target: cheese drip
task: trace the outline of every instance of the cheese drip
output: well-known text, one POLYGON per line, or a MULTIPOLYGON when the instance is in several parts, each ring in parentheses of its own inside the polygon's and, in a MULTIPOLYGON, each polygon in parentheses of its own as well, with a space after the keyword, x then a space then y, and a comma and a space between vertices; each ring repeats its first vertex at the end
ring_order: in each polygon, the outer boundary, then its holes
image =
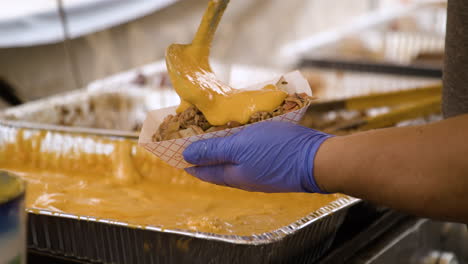
POLYGON ((198 30, 191 44, 184 45, 180 44, 173 44, 168 47, 166 54, 166 62, 169 75, 175 89, 181 99, 181 103, 176 112, 178 113, 182 112, 194 104, 205 116, 210 124, 215 125, 224 125, 231 121, 235 121, 244 124, 248 122, 251 115, 257 112, 264 111, 271 111, 281 104, 288 94, 274 85, 268 85, 259 90, 251 91, 240 90, 234 89, 216 78, 209 63, 210 48, 216 29, 229 1, 227 0, 211 0, 201 22, 198 30))

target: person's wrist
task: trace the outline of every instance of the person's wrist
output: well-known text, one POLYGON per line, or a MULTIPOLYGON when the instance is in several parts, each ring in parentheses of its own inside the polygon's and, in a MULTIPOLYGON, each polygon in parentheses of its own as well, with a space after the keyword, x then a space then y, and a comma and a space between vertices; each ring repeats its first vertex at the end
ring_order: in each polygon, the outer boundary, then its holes
POLYGON ((339 154, 340 150, 335 147, 340 146, 340 140, 344 139, 341 135, 329 138, 323 142, 319 149, 317 151, 315 157, 313 169, 313 174, 315 181, 317 185, 323 192, 328 193, 332 193, 341 192, 341 182, 339 173, 341 169, 339 165, 337 165, 337 158, 339 154))
POLYGON ((303 188, 306 192, 327 194, 329 192, 321 186, 320 186, 315 177, 315 173, 314 166, 316 156, 318 151, 323 143, 334 136, 328 134, 317 131, 310 135, 310 143, 305 154, 306 155, 304 161, 306 163, 304 167, 307 170, 302 174, 305 178, 303 180, 303 188))

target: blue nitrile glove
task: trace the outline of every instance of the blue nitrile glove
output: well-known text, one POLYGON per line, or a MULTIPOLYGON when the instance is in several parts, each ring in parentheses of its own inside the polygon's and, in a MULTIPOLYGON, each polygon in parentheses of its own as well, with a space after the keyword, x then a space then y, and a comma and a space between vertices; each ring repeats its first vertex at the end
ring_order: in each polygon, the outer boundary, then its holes
POLYGON ((268 121, 254 124, 231 136, 220 138, 215 138, 199 141, 192 144, 183 152, 185 161, 198 166, 185 169, 187 172, 202 180, 216 184, 239 188, 250 191, 273 192, 306 192, 323 193, 315 181, 313 173, 315 155, 320 146, 330 135, 305 127, 284 122, 272 122, 268 121))

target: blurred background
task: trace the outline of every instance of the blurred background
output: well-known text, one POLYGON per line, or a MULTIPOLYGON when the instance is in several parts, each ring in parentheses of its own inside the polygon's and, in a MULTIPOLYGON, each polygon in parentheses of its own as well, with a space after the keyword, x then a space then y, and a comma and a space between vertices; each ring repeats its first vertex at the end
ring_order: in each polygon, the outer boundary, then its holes
MULTIPOLYGON (((206 6, 207 0, 137 0, 133 1, 93 0, 22 0, 2 2, 0 10, 0 68, 1 90, 11 90, 22 103, 58 93, 84 87, 92 81, 163 59, 166 47, 172 43, 189 43, 194 33, 206 6)), ((402 63, 409 63, 417 57, 426 55, 437 60, 442 53, 445 24, 445 1, 361 0, 346 1, 340 0, 232 0, 218 30, 211 58, 224 65, 238 64, 256 66, 282 71, 295 68, 306 58, 341 58, 379 60, 402 63)), ((18 101, 3 93, 2 107, 18 101)))

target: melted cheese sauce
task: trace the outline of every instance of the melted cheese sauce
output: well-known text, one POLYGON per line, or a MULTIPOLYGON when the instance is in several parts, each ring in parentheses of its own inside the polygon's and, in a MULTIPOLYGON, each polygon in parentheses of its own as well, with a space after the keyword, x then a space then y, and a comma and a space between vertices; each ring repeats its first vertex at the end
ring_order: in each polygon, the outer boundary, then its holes
POLYGON ((271 231, 291 223, 337 199, 341 195, 297 194, 276 194, 254 193, 205 183, 187 174, 181 170, 174 169, 131 141, 111 141, 100 138, 81 136, 65 136, 55 133, 40 132, 26 133, 20 130, 11 133, 9 139, 0 138, 0 168, 14 171, 27 181, 26 203, 28 208, 44 209, 100 218, 122 221, 137 225, 146 225, 193 230, 223 234, 251 235, 271 231))
POLYGON ((216 78, 209 63, 209 56, 211 43, 217 26, 227 5, 227 1, 216 1, 212 0, 209 4, 192 44, 187 45, 173 44, 167 49, 166 56, 166 62, 169 75, 175 89, 181 99, 181 104, 177 110, 178 114, 193 105, 200 109, 210 123, 215 126, 224 125, 230 121, 236 121, 242 124, 247 123, 251 115, 260 111, 271 111, 281 104, 287 95, 287 93, 280 90, 274 85, 268 85, 259 90, 253 91, 244 91, 233 89, 216 78))

